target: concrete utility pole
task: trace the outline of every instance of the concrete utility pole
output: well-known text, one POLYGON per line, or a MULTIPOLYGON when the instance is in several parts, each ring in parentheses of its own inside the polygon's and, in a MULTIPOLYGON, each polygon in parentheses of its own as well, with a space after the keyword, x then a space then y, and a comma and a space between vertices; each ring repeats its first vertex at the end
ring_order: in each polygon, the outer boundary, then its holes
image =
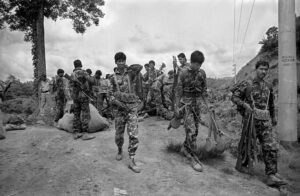
POLYGON ((284 143, 288 144, 297 141, 297 78, 296 55, 296 42, 295 19, 295 0, 279 0, 278 10, 279 12, 279 51, 279 100, 278 129, 279 139, 284 143))

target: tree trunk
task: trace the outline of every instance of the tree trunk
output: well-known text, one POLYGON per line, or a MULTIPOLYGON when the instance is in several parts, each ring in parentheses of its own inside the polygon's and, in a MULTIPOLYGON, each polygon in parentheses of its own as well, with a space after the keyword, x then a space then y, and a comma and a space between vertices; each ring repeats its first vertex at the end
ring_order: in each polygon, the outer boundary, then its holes
POLYGON ((44 5, 44 0, 40 0, 40 6, 38 12, 36 23, 36 31, 37 35, 36 40, 36 47, 37 61, 38 71, 37 69, 38 77, 39 79, 42 75, 46 75, 46 68, 45 53, 45 49, 44 30, 44 17, 43 13, 44 5))

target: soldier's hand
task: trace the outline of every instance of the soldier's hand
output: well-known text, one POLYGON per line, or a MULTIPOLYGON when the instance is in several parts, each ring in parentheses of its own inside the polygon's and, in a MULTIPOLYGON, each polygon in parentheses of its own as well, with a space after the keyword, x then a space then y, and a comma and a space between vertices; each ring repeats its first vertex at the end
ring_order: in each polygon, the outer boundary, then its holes
POLYGON ((272 118, 272 126, 276 126, 277 125, 277 121, 276 118, 272 118))
POLYGON ((179 108, 177 107, 175 107, 174 110, 174 116, 177 118, 179 118, 180 114, 179 108))
POLYGON ((65 109, 65 113, 70 113, 71 107, 73 103, 73 100, 68 100, 70 101, 67 101, 65 109))
POLYGON ((243 106, 246 111, 246 112, 251 113, 253 112, 253 110, 249 104, 245 103, 244 102, 243 106))
POLYGON ((121 109, 127 110, 127 109, 126 105, 125 105, 119 101, 117 100, 114 101, 114 102, 117 107, 121 109))

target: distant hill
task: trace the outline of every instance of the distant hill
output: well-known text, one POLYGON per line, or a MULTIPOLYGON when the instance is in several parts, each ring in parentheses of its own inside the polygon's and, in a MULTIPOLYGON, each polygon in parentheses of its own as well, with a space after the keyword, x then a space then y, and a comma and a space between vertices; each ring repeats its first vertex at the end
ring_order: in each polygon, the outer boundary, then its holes
POLYGON ((271 52, 262 52, 264 53, 260 53, 257 55, 251 60, 238 72, 237 77, 237 83, 242 81, 244 80, 248 80, 254 77, 255 68, 255 64, 260 60, 264 60, 268 62, 270 66, 269 73, 266 77, 266 79, 269 83, 273 84, 275 89, 277 89, 278 83, 278 53, 271 52))

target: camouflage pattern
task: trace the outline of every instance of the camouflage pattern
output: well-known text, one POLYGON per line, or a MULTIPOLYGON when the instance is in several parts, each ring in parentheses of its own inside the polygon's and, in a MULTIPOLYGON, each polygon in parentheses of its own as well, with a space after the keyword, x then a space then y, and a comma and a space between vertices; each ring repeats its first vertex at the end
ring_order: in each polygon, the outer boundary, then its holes
POLYGON ((173 78, 169 78, 169 77, 165 75, 160 75, 156 80, 153 85, 154 87, 153 96, 154 94, 154 99, 156 106, 158 110, 159 115, 168 120, 169 120, 173 117, 174 113, 171 108, 172 104, 171 96, 172 92, 173 78))
POLYGON ((271 119, 275 118, 274 105, 274 96, 272 86, 268 83, 266 81, 260 82, 256 79, 251 80, 253 81, 244 81, 240 83, 233 87, 232 92, 232 100, 238 107, 239 111, 245 120, 247 116, 243 107, 244 102, 248 103, 251 106, 261 110, 269 110, 270 118, 266 120, 254 119, 254 124, 257 137, 261 145, 263 154, 263 159, 265 163, 265 171, 267 175, 273 174, 277 173, 277 162, 278 144, 273 134, 272 128, 271 119))
POLYGON ((149 72, 149 84, 151 87, 157 77, 157 70, 155 69, 151 69, 150 67, 149 72))
POLYGON ((66 79, 62 77, 56 76, 53 81, 53 89, 55 100, 56 105, 55 106, 55 110, 56 112, 54 121, 56 122, 61 118, 63 117, 64 113, 64 108, 67 101, 68 100, 70 99, 70 95, 67 87, 67 83, 66 79))
POLYGON ((184 120, 184 124, 186 135, 186 137, 183 145, 187 152, 192 156, 194 156, 194 151, 196 147, 196 140, 198 133, 199 124, 201 120, 200 118, 200 114, 202 102, 202 97, 206 97, 207 93, 206 74, 204 70, 200 69, 198 71, 194 71, 189 67, 182 69, 179 75, 177 88, 176 89, 176 101, 181 111, 184 120))
POLYGON ((277 160, 278 148, 278 144, 274 137, 272 129, 272 125, 270 121, 268 121, 254 120, 254 123, 257 136, 262 148, 262 151, 263 159, 265 163, 265 171, 266 175, 274 174, 277 173, 277 160))
POLYGON ((125 127, 127 123, 127 130, 129 137, 129 144, 128 149, 130 158, 133 158, 138 147, 138 130, 137 111, 139 106, 141 102, 136 93, 132 85, 132 81, 130 81, 130 77, 126 69, 122 71, 117 69, 115 75, 111 78, 112 90, 110 94, 110 100, 112 104, 116 106, 115 127, 116 131, 115 136, 115 142, 118 147, 121 148, 124 142, 124 137, 125 127), (122 107, 118 104, 121 104, 125 107, 122 107))
POLYGON ((88 132, 88 126, 90 119, 90 118, 89 99, 85 97, 81 97, 77 99, 74 99, 73 108, 74 106, 74 116, 73 125, 74 133, 79 132, 88 132))
POLYGON ((110 106, 108 98, 108 94, 110 90, 111 87, 110 82, 109 80, 102 78, 99 79, 95 78, 94 77, 94 82, 95 80, 92 90, 93 88, 93 93, 96 98, 96 99, 93 104, 97 109, 99 113, 103 116, 104 114, 109 114, 110 112, 109 108, 110 106), (104 107, 104 103, 106 100, 106 109, 104 107), (103 110, 105 109, 105 111, 103 110))
POLYGON ((76 68, 73 72, 71 76, 73 80, 78 80, 81 84, 81 88, 76 84, 73 82, 70 83, 72 90, 72 96, 74 104, 73 103, 74 111, 74 117, 73 124, 74 132, 87 132, 88 130, 88 125, 90 118, 89 102, 89 98, 81 91, 82 89, 86 92, 89 92, 91 88, 90 87, 89 85, 95 83, 95 80, 91 77, 90 77, 86 71, 79 68, 76 68))
POLYGON ((129 143, 128 147, 129 157, 132 158, 135 156, 135 153, 138 147, 139 140, 138 139, 138 129, 137 112, 133 110, 129 111, 130 112, 124 111, 121 112, 119 109, 115 117, 115 127, 116 131, 115 136, 115 142, 119 149, 120 147, 121 149, 124 143, 124 137, 125 127, 127 123, 127 131, 129 138, 129 143))

